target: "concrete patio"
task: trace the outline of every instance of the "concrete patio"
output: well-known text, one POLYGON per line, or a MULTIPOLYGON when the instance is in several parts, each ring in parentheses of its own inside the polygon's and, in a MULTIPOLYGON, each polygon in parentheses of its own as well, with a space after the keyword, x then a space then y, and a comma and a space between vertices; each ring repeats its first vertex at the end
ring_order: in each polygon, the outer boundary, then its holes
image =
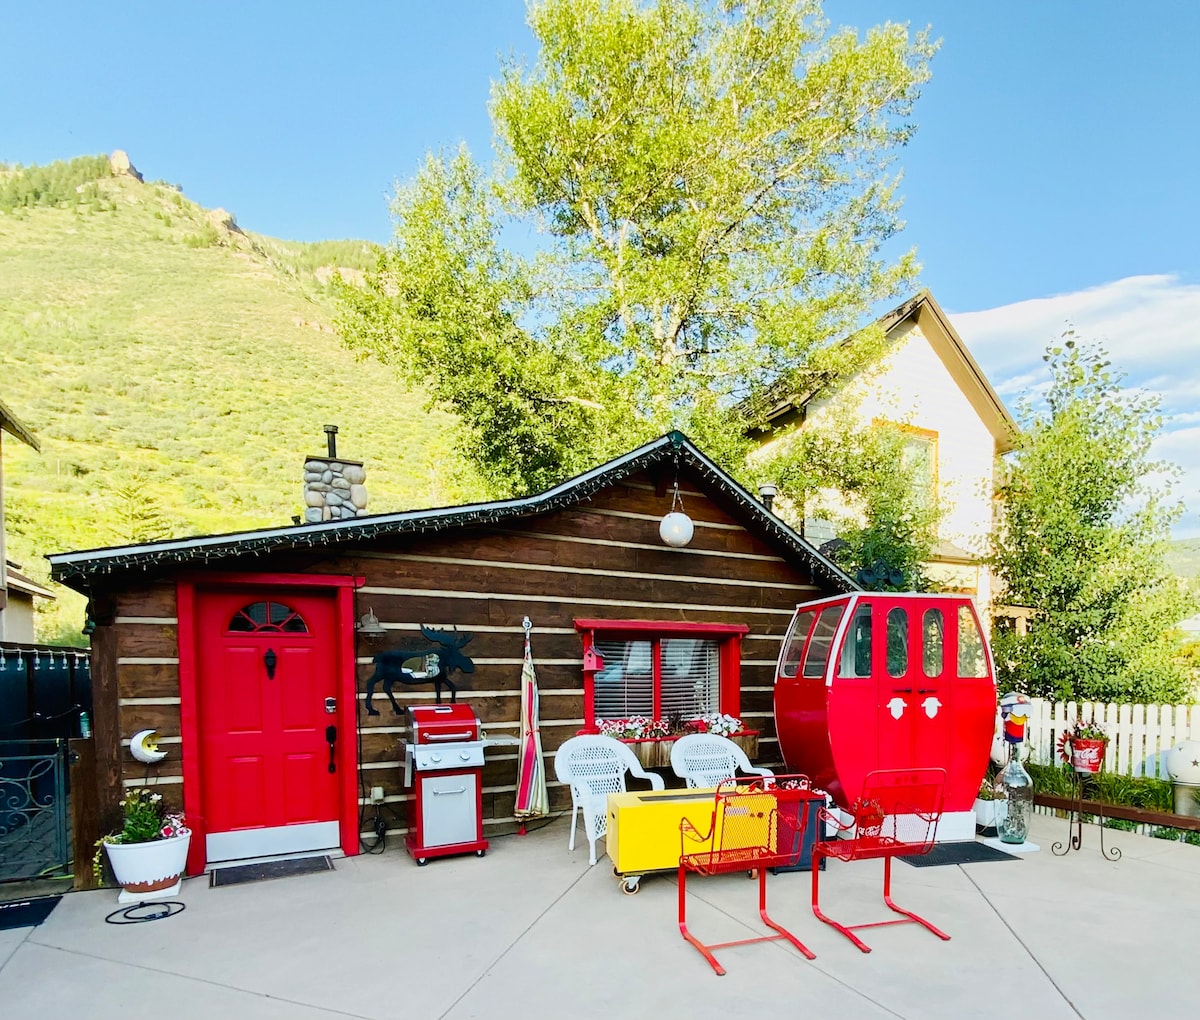
MULTIPOLYGON (((589 869, 585 839, 567 853, 567 823, 561 819, 524 838, 496 838, 486 858, 444 859, 419 869, 401 850, 341 860, 327 873, 213 889, 204 878, 184 883, 185 912, 153 923, 116 927, 103 923, 116 906, 115 891, 68 894, 42 926, 0 932, 0 1014, 7 1020, 66 1015, 103 1020, 140 1015, 248 1020, 406 1017, 421 1020, 558 1016, 583 1018, 811 1016, 861 1018, 1063 1017, 1192 1016, 1200 998, 1200 848, 1109 831, 1105 840, 1124 851, 1119 863, 1101 859, 1097 828, 1085 826, 1083 850, 1055 858, 1048 848, 1066 836, 1066 820, 1037 816, 1032 837, 1044 848, 1017 861, 922 868, 894 865, 894 895, 953 935, 945 944, 914 924, 871 930, 863 935, 874 951, 866 956, 810 914, 807 872, 770 878, 770 911, 818 955, 811 963, 780 941, 719 952, 729 974, 718 978, 677 929, 674 876, 648 876, 637 896, 621 895, 606 857, 589 869)), ((755 884, 738 874, 689 882, 689 925, 706 942, 732 940, 760 934, 755 884)), ((879 862, 831 863, 822 884, 822 903, 830 914, 848 922, 882 918, 879 862)))

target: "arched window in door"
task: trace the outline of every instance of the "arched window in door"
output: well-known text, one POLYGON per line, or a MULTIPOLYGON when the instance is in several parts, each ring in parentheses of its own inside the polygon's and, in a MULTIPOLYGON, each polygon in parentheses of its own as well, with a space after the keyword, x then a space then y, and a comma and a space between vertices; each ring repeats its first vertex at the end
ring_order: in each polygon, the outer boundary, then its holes
POLYGON ((228 632, 253 633, 307 633, 309 629, 303 618, 291 608, 282 603, 269 601, 259 601, 244 606, 233 614, 227 628, 228 632))

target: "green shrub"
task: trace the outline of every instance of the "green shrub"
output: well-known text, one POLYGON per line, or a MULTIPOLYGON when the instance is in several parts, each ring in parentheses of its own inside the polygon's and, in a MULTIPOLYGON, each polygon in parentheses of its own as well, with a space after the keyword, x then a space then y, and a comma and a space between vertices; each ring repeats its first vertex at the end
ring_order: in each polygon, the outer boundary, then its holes
POLYGON ((1147 834, 1153 838, 1171 841, 1179 841, 1181 834, 1179 830, 1170 827, 1160 826, 1152 827, 1147 834))
POLYGON ((219 245, 221 241, 220 232, 211 224, 205 224, 198 234, 189 234, 184 236, 182 240, 185 245, 195 248, 213 247, 219 245))
POLYGON ((1095 780, 1096 799, 1106 802, 1172 813, 1174 804, 1171 782, 1147 777, 1135 777, 1106 773, 1101 773, 1095 780))
POLYGON ((94 205, 98 204, 99 192, 95 182, 112 174, 107 155, 78 157, 67 161, 57 161, 46 166, 10 167, 0 166, 0 209, 10 212, 18 208, 94 205))

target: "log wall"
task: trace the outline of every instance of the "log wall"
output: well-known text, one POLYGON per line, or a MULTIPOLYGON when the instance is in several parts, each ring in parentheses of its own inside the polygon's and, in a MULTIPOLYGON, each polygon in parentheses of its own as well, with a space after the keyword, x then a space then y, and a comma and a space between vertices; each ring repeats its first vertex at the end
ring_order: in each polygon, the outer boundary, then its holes
MULTIPOLYGON (((541 698, 541 728, 552 809, 569 807, 569 794, 553 780, 552 755, 584 723, 581 638, 573 626, 576 618, 629 619, 747 624, 742 646, 740 714, 749 727, 761 730, 759 762, 780 765, 772 708, 773 669, 780 642, 796 603, 825 595, 805 570, 785 560, 779 550, 748 532, 720 506, 680 480, 685 509, 697 525, 693 542, 683 550, 668 549, 658 537, 658 523, 670 504, 653 477, 643 476, 606 489, 572 508, 514 522, 378 540, 357 549, 283 552, 248 560, 224 560, 213 570, 356 575, 367 579, 356 595, 356 617, 372 609, 387 631, 381 639, 357 638, 361 790, 383 787, 389 831, 403 831, 407 794, 402 784, 402 746, 407 737, 404 714, 395 715, 381 690, 374 697, 380 716, 368 716, 362 707, 373 658, 379 651, 423 645, 418 626, 456 629, 475 635, 464 651, 475 661, 475 673, 452 678, 491 734, 518 735, 524 616, 534 623, 531 639, 541 698)), ((97 719, 107 710, 120 741, 107 755, 119 761, 121 785, 181 784, 179 659, 174 577, 161 577, 154 582, 107 593, 116 609, 109 624, 98 627, 97 651, 106 655, 112 681, 108 707, 97 705, 97 719), (142 728, 156 728, 168 759, 148 769, 131 758, 128 738, 142 728)), ((516 748, 489 748, 483 777, 485 823, 496 832, 511 824, 516 780, 516 748)), ((393 692, 400 707, 434 702, 433 687, 396 685, 393 692)), ((96 661, 97 676, 107 667, 96 661)))

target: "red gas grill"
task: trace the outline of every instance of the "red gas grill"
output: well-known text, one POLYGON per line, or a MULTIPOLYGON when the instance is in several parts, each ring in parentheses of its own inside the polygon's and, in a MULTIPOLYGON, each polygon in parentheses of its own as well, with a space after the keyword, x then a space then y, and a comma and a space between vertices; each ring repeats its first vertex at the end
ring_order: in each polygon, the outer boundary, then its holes
POLYGON ((411 742, 405 745, 405 785, 413 789, 406 846, 419 865, 425 865, 432 858, 473 852, 482 858, 489 844, 482 834, 482 770, 484 762, 484 746, 479 718, 469 706, 462 704, 408 707, 411 742))

